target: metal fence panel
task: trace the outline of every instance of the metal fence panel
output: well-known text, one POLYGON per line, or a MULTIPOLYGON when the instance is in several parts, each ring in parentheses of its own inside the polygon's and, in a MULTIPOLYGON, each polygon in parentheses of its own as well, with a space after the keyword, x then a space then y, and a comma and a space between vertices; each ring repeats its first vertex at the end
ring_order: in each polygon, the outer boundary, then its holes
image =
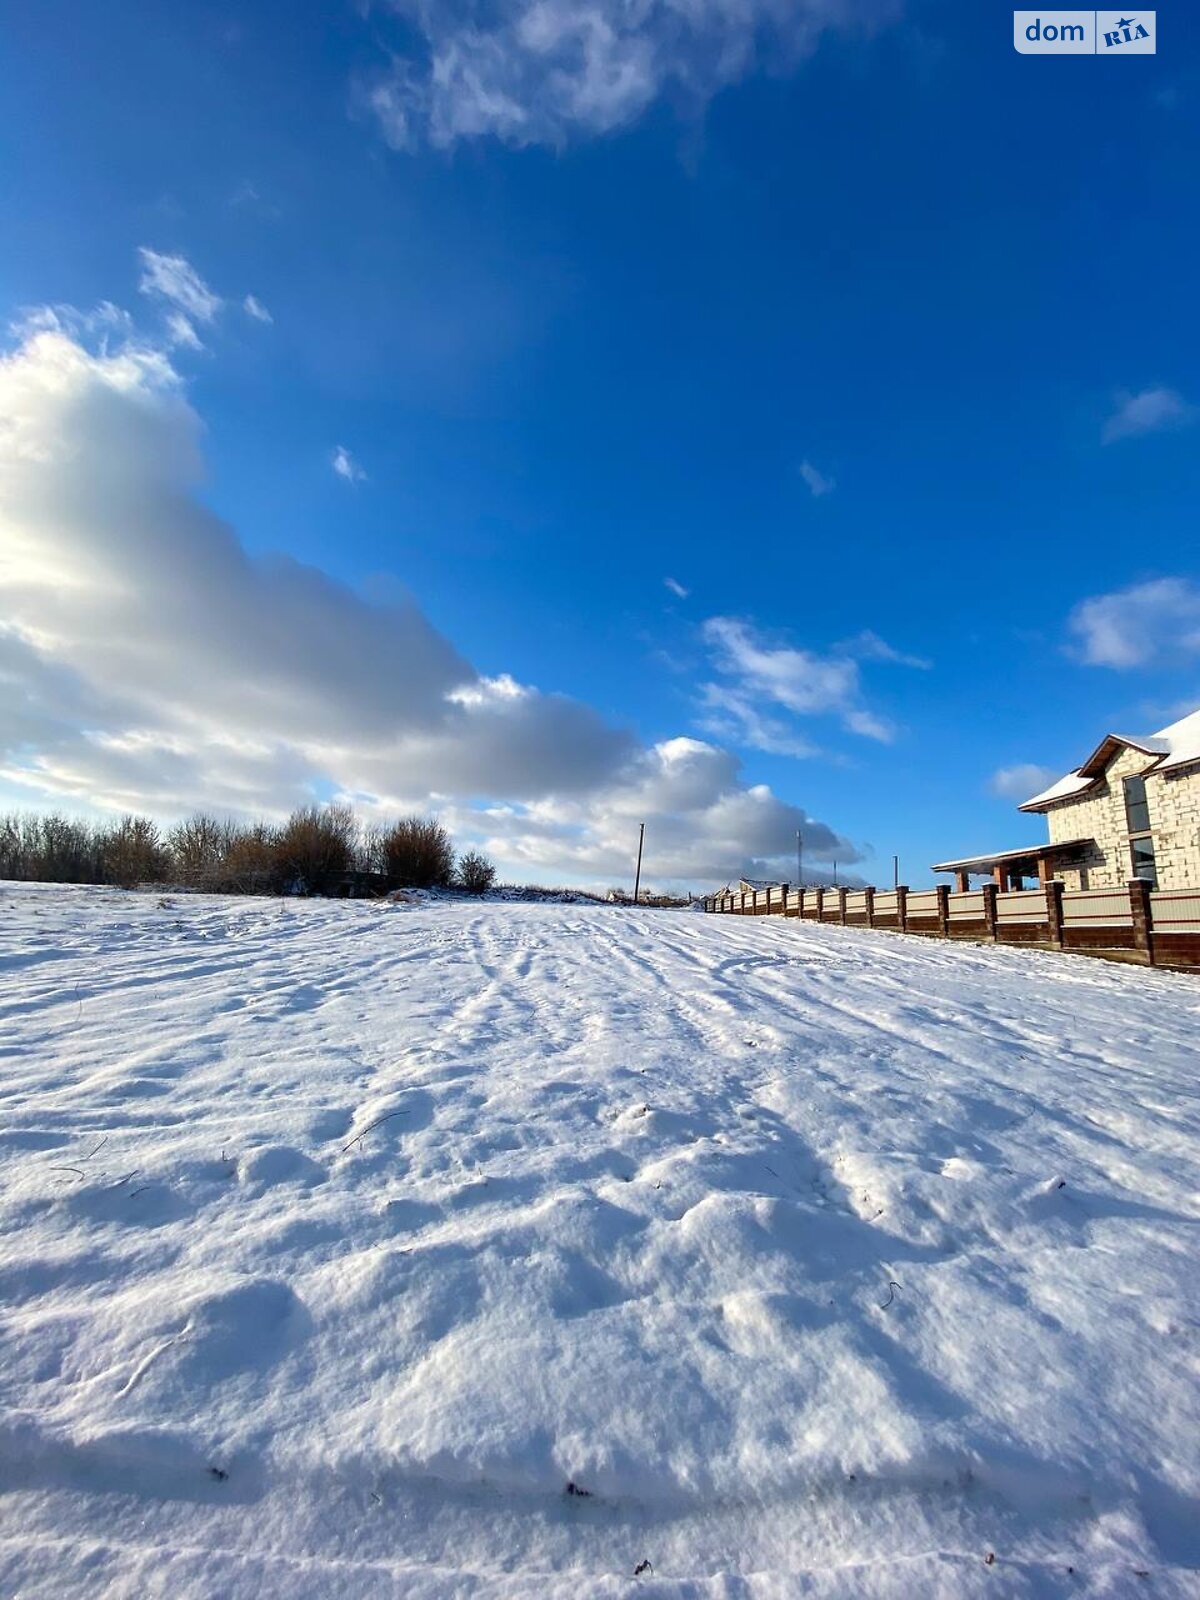
POLYGON ((936 889, 923 891, 910 892, 907 898, 907 915, 910 919, 915 917, 919 918, 936 917, 938 913, 938 897, 936 889))
POLYGON ((952 894, 948 897, 950 921, 982 921, 985 916, 984 896, 982 891, 970 891, 966 893, 952 894))
POLYGON ((1063 927, 1132 927, 1133 921, 1129 892, 1125 889, 1063 891, 1063 927))
POLYGON ((1170 891, 1152 891, 1150 897, 1153 929, 1166 933, 1200 933, 1200 890, 1174 890, 1170 891))
POLYGON ((1009 891, 999 893, 996 898, 998 925, 1047 923, 1049 919, 1046 895, 1043 890, 1027 891, 1009 891))

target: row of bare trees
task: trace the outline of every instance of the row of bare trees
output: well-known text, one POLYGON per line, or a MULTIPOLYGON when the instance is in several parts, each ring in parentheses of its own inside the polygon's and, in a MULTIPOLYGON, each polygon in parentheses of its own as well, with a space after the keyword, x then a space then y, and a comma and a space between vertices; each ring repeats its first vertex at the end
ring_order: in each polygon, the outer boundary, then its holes
POLYGON ((200 813, 163 833, 150 819, 132 815, 110 823, 88 822, 57 815, 14 814, 0 818, 0 879, 130 886, 140 883, 172 883, 214 893, 337 892, 354 879, 379 887, 458 887, 475 894, 492 888, 496 871, 486 857, 471 849, 456 859, 450 835, 433 817, 408 816, 388 825, 362 825, 350 807, 338 804, 300 808, 283 824, 233 822, 200 813))

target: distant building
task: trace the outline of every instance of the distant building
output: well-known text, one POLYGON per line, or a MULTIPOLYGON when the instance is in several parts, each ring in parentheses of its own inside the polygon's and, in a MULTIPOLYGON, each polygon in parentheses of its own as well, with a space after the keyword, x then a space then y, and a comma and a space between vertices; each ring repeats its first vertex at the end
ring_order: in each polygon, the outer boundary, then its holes
POLYGON ((1046 814, 1049 836, 1048 844, 936 864, 933 871, 955 873, 958 888, 966 888, 971 874, 990 874, 1001 888, 1020 887, 1027 877, 1042 883, 1057 877, 1073 889, 1119 886, 1136 877, 1164 889, 1200 887, 1200 714, 1198 710, 1151 735, 1139 736, 1108 733, 1082 765, 1021 805, 1020 810, 1046 814))
POLYGON ((737 895, 743 893, 749 894, 756 890, 762 891, 774 886, 778 880, 757 880, 743 877, 727 882, 717 893, 721 895, 737 895))

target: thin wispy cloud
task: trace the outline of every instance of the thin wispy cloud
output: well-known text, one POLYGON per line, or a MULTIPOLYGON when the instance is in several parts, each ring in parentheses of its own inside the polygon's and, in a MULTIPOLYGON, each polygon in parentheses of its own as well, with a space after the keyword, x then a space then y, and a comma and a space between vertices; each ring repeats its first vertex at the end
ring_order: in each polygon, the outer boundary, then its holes
MULTIPOLYGON (((216 324, 227 304, 226 299, 211 288, 198 271, 184 256, 161 253, 142 246, 138 251, 140 265, 139 292, 162 307, 167 342, 177 349, 202 350, 203 344, 198 330, 216 324)), ((240 303, 247 317, 265 324, 273 322, 270 311, 254 294, 246 294, 240 303)))
POLYGON ((681 599, 685 599, 689 597, 691 591, 673 577, 668 576, 663 581, 666 588, 677 597, 681 599))
POLYGON ((334 473, 348 483, 355 484, 366 482, 367 475, 348 449, 339 444, 333 451, 331 457, 331 465, 334 473))
POLYGON ((165 255, 143 246, 138 252, 142 267, 139 285, 140 293, 167 302, 192 323, 207 324, 213 322, 222 308, 223 299, 211 290, 191 264, 181 255, 165 255))
POLYGON ((1129 669, 1200 653, 1200 586, 1186 577, 1165 577, 1086 599, 1076 606, 1067 623, 1072 637, 1071 652, 1086 664, 1129 669))
POLYGON ((835 648, 838 653, 845 654, 861 661, 876 661, 900 665, 921 670, 929 670, 933 663, 927 658, 897 650, 872 630, 865 630, 838 644, 835 648))
POLYGON ((169 311, 164 319, 169 341, 173 346, 198 351, 203 349, 203 344, 193 324, 186 315, 179 311, 169 311))
POLYGON ((798 759, 807 759, 822 754, 820 746, 796 728, 794 721, 774 713, 752 686, 744 687, 736 682, 706 682, 699 687, 697 725, 706 732, 741 747, 798 759))
POLYGON ((798 470, 801 476, 814 498, 819 498, 829 494, 836 488, 836 480, 820 472, 811 462, 806 459, 801 464, 798 470))
POLYGON ((1166 387, 1151 387, 1135 393, 1122 392, 1118 395, 1116 407, 1105 423, 1102 432, 1102 441, 1106 444, 1122 439, 1142 436, 1188 425, 1196 420, 1197 410, 1176 390, 1166 387))
POLYGON ((362 100, 393 147, 406 150, 426 142, 441 148, 486 135, 515 146, 560 146, 575 138, 602 135, 630 126, 662 95, 699 112, 719 90, 758 70, 788 70, 813 53, 826 31, 866 34, 900 14, 900 0, 706 0, 701 4, 682 4, 675 0, 500 0, 484 10, 466 0, 392 0, 392 6, 419 38, 419 48, 397 52, 388 69, 362 88, 362 100))
POLYGON ((768 640, 746 619, 715 616, 705 622, 701 631, 718 678, 699 686, 700 726, 737 742, 775 754, 812 755, 816 749, 808 735, 797 728, 795 719, 823 716, 836 718, 847 731, 885 744, 896 736, 891 723, 866 705, 858 660, 864 659, 925 668, 929 663, 894 650, 874 633, 864 633, 825 654, 768 640))

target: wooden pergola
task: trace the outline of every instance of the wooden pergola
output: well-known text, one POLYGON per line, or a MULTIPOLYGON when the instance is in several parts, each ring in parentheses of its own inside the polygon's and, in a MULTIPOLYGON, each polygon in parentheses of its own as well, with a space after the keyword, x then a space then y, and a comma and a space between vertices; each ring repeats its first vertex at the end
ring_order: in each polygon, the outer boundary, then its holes
POLYGON ((1035 877, 1042 888, 1053 879, 1059 867, 1079 862, 1082 854, 1095 843, 1090 839, 1077 839, 1053 844, 1049 843, 934 864, 933 872, 954 873, 956 892, 968 892, 970 875, 989 875, 1002 892, 1026 879, 1035 877))

